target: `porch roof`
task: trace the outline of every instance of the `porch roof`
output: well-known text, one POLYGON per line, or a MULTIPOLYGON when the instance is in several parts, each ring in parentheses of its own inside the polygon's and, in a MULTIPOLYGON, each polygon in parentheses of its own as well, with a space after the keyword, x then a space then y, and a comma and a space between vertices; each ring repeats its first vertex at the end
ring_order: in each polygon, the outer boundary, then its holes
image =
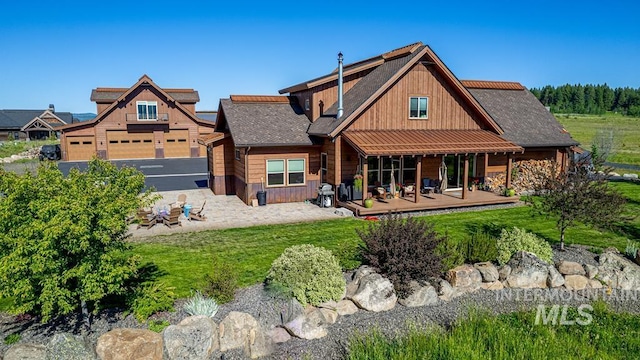
POLYGON ((510 142, 491 132, 484 130, 368 130, 366 131, 346 131, 342 134, 344 139, 356 149, 360 154, 367 156, 417 155, 457 154, 492 153, 523 152, 523 148, 510 142))

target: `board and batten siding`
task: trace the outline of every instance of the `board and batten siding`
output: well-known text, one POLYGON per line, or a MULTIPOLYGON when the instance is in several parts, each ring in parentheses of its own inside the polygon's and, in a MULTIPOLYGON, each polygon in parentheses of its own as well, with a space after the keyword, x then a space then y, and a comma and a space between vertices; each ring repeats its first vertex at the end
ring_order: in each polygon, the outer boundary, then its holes
POLYGON ((349 126, 348 130, 434 130, 438 129, 473 130, 483 129, 482 123, 456 92, 432 66, 416 63, 409 72, 402 77, 367 109, 349 126), (409 107, 410 97, 428 97, 428 119, 409 119, 409 107))

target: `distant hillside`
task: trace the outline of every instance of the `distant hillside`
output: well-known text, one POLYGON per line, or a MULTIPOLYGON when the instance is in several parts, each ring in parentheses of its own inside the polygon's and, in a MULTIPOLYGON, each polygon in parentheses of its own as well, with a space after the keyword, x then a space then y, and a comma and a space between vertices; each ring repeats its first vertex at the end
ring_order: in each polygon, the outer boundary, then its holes
POLYGON ((607 84, 599 85, 594 85, 590 84, 584 85, 579 84, 573 85, 567 84, 557 87, 548 85, 542 88, 533 88, 529 90, 546 106, 550 107, 551 112, 556 113, 593 114, 603 114, 607 112, 614 112, 637 117, 640 116, 640 88, 634 89, 629 87, 619 88, 611 88, 607 84))
POLYGON ((73 118, 76 119, 81 122, 83 121, 90 120, 96 117, 96 114, 92 113, 72 113, 73 118))

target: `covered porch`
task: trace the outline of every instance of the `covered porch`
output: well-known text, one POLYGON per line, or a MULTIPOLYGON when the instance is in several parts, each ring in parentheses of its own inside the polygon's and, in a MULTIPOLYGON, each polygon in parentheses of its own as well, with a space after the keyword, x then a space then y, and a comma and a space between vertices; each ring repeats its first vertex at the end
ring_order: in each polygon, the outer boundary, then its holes
MULTIPOLYGON (((512 155, 523 151, 522 148, 486 130, 380 130, 378 131, 346 131, 341 135, 345 145, 340 149, 344 156, 336 152, 336 163, 340 164, 340 169, 357 169, 353 172, 362 175, 362 192, 359 197, 339 198, 337 204, 364 215, 397 211, 414 211, 517 202, 518 197, 506 197, 475 189, 474 182, 483 182, 484 178, 497 172, 511 172, 512 155), (389 197, 388 192, 397 189, 402 189, 400 198, 389 197), (365 208, 365 200, 374 196, 374 204, 372 208, 365 208), (421 193, 423 185, 429 183, 428 194, 421 193), (388 193, 379 196, 379 190, 387 189, 388 193), (412 187, 414 191, 403 191, 412 187)), ((349 175, 344 173, 340 177, 343 182, 349 183, 349 175)), ((508 177, 506 187, 510 186, 508 177)))

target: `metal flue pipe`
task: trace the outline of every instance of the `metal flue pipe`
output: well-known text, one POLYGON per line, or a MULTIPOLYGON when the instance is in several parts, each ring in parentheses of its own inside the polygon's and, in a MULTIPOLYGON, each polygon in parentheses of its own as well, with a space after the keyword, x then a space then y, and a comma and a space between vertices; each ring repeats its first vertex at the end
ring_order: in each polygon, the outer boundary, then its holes
POLYGON ((339 119, 342 117, 344 111, 343 108, 343 54, 340 52, 338 55, 338 106, 336 118, 339 119))

